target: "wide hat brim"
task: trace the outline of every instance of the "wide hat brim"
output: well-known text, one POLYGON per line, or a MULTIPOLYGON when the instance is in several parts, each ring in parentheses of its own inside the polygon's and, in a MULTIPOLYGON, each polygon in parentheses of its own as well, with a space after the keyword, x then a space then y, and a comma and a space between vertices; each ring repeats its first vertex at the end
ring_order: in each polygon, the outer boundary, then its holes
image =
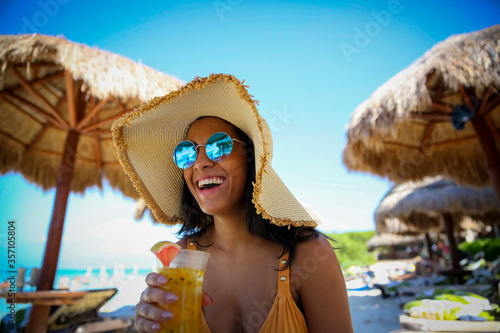
POLYGON ((271 166, 272 152, 272 138, 270 130, 265 120, 258 113, 255 101, 241 82, 231 75, 213 74, 204 78, 196 78, 178 90, 161 97, 154 98, 115 122, 112 127, 114 144, 117 150, 120 163, 135 187, 157 219, 164 224, 171 225, 182 222, 181 204, 184 187, 183 172, 174 164, 172 153, 176 145, 186 138, 189 127, 196 119, 206 116, 218 117, 227 121, 239 128, 251 139, 254 145, 256 178, 253 191, 253 202, 258 213, 276 225, 285 226, 307 226, 316 227, 316 223, 288 189, 271 166))

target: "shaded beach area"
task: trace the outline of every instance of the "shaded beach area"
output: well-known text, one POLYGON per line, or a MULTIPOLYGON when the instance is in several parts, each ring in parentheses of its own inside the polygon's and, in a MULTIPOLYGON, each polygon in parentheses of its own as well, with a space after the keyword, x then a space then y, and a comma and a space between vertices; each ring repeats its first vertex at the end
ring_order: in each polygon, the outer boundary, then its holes
POLYGON ((361 279, 351 281, 347 282, 348 293, 354 332, 358 333, 381 332, 389 332, 400 329, 399 318, 401 311, 395 298, 383 298, 380 289, 374 288, 367 288, 361 279))

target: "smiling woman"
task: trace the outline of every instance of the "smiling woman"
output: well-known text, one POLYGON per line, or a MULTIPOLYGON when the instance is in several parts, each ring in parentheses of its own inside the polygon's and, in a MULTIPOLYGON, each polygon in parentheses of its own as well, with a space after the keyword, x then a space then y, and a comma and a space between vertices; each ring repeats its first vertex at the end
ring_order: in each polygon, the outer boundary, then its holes
MULTIPOLYGON (((113 124, 113 137, 123 169, 130 177, 139 193, 160 222, 170 225, 180 223, 180 247, 206 252, 210 254, 203 283, 204 290, 202 319, 204 332, 353 332, 346 289, 339 263, 327 238, 314 229, 316 223, 283 183, 271 166, 272 140, 269 128, 257 111, 256 103, 239 80, 230 75, 215 74, 205 78, 197 78, 179 90, 152 100, 113 124)), ((160 275, 153 272, 146 277, 147 286, 136 309, 136 328, 142 332, 157 332, 161 323, 172 318, 172 312, 156 307, 156 303, 173 303, 179 296, 159 287, 169 283, 160 275)))

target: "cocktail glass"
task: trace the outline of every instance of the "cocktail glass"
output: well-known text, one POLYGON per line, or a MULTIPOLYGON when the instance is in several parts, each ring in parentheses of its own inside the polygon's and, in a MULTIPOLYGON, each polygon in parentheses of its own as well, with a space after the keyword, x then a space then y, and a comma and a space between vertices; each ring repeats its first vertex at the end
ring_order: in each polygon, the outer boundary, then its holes
POLYGON ((193 250, 180 250, 168 267, 164 267, 158 260, 158 272, 167 278, 167 283, 162 288, 171 292, 178 296, 178 300, 172 303, 166 304, 159 304, 160 307, 172 312, 173 316, 170 320, 161 323, 159 332, 164 333, 195 333, 202 332, 201 319, 201 309, 202 287, 204 272, 209 257, 209 253, 193 250))

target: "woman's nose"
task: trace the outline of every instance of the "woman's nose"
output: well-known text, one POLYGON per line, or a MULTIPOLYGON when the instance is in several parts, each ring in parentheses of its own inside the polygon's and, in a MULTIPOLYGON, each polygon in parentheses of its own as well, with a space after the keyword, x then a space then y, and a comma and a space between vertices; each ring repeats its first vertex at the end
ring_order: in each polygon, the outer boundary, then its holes
POLYGON ((200 170, 206 167, 214 166, 212 165, 216 162, 214 162, 210 159, 208 157, 206 153, 205 147, 199 147, 196 160, 194 166, 194 168, 200 170))

